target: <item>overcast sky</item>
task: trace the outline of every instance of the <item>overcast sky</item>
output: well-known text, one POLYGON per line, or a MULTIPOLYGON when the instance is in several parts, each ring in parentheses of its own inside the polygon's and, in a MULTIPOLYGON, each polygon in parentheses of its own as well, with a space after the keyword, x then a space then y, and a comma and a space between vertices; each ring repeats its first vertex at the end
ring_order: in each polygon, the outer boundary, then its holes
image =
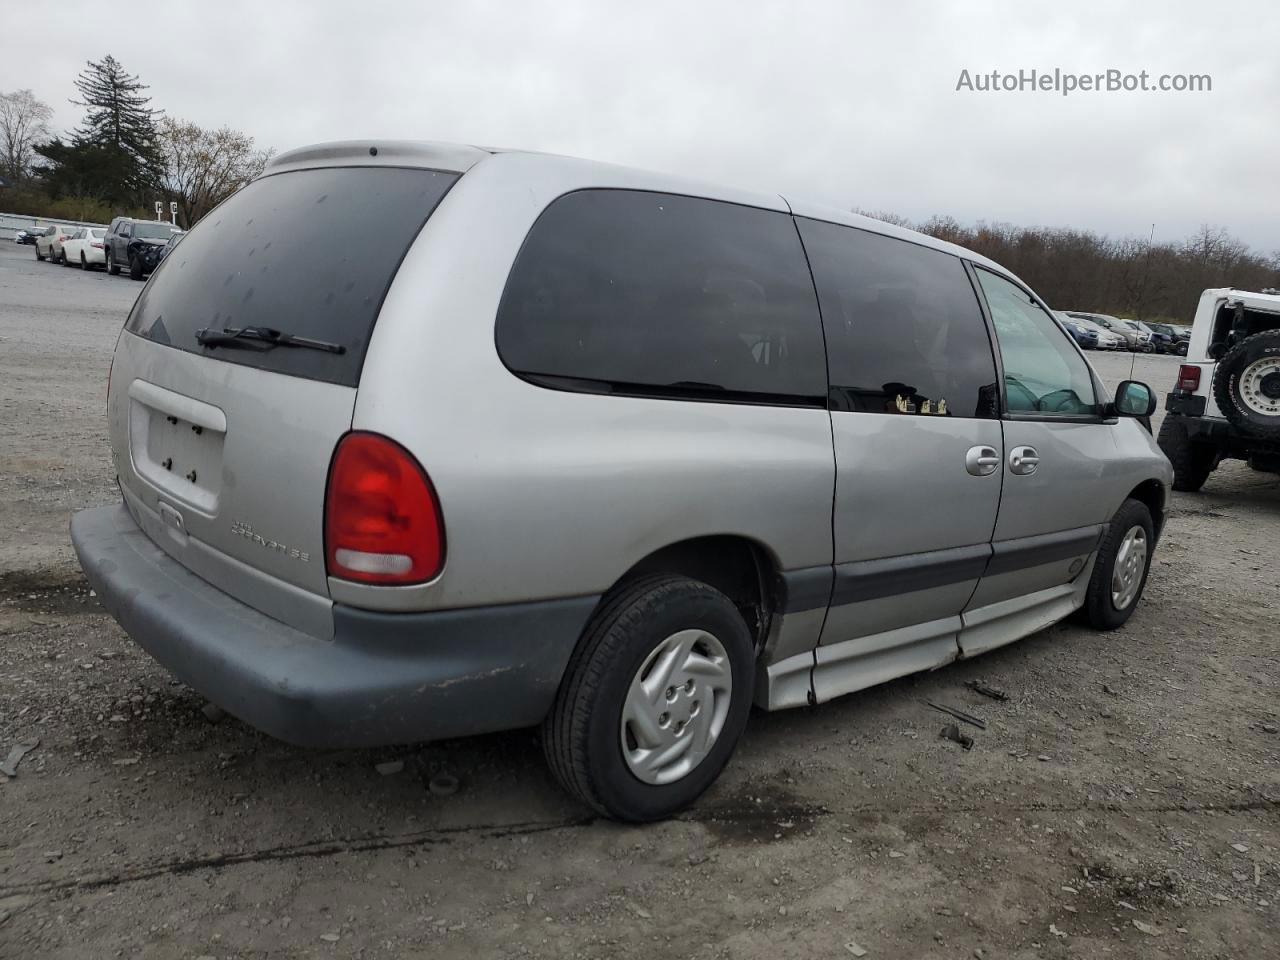
POLYGON ((0 91, 28 87, 54 108, 60 130, 79 123, 72 82, 86 61, 110 53, 150 85, 156 107, 207 126, 233 125, 278 150, 330 139, 393 138, 433 139, 545 150, 670 171, 730 184, 922 219, 939 212, 961 220, 1076 227, 1118 235, 1179 239, 1205 223, 1220 225, 1265 253, 1280 249, 1280 59, 1274 41, 1280 17, 1273 2, 1045 3, 830 2, 784 3, 570 0, 530 3, 336 1, 173 2, 143 6, 6 3, 0 28, 0 91), (1211 74, 1211 93, 956 92, 961 73, 1040 71, 1211 74))

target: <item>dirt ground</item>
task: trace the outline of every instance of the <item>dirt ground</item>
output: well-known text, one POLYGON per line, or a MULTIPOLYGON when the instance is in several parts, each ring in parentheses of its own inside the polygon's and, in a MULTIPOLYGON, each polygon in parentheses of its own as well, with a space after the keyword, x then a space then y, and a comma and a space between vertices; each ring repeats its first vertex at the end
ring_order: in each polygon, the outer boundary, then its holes
MULTIPOLYGON (((1231 462, 1197 495, 1177 494, 1144 601, 1127 627, 1106 636, 1064 624, 996 652, 815 708, 754 717, 730 768, 697 807, 675 821, 636 829, 599 821, 564 796, 548 776, 533 731, 375 751, 311 752, 274 742, 228 717, 211 722, 198 695, 176 682, 131 643, 97 605, 80 575, 65 530, 70 511, 117 497, 109 470, 103 409, 110 351, 139 283, 36 263, 30 247, 0 248, 0 760, 15 743, 40 741, 10 780, 0 776, 0 956, 25 958, 582 957, 812 958, 817 957, 1264 957, 1280 955, 1280 537, 1280 481, 1231 462), (946 718, 923 704, 926 697, 986 718, 971 752, 938 737, 946 718), (455 794, 432 793, 428 783, 441 771, 460 779, 455 794), (1002 703, 965 688, 978 678, 1009 693, 1002 703), (375 765, 398 759, 404 769, 384 776, 375 765)), ((1135 372, 1164 395, 1176 361, 1144 357, 1135 372)), ((1129 356, 1096 358, 1111 383, 1128 375, 1129 356)))

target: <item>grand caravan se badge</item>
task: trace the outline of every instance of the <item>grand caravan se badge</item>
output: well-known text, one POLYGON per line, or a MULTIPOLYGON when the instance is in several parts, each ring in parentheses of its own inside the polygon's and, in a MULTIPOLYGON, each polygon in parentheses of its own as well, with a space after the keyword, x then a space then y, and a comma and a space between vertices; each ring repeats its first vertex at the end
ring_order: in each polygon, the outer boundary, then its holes
POLYGON ((290 558, 309 563, 311 558, 309 553, 265 537, 255 531, 250 524, 242 521, 232 521, 231 532, 265 548, 290 558))

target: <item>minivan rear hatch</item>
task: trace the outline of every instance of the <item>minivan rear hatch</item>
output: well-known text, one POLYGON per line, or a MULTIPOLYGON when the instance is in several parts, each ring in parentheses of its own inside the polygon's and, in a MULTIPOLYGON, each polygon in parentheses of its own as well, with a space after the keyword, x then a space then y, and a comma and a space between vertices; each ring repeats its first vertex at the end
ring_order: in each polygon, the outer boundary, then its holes
POLYGON ((458 174, 427 169, 368 165, 301 169, 271 174, 246 186, 203 219, 159 266, 131 312, 113 361, 109 411, 113 453, 125 500, 136 520, 156 543, 202 578, 261 611, 316 636, 332 632, 322 538, 326 475, 336 442, 350 427, 360 371, 379 310, 404 254, 458 174))

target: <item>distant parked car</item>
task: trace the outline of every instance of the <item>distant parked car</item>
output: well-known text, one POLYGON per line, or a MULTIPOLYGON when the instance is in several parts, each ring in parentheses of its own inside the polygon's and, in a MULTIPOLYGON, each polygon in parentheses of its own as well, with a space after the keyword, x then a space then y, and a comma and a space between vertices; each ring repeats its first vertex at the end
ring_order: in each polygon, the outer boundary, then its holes
POLYGON ((42 261, 46 260, 55 261, 57 255, 61 253, 61 245, 70 235, 70 229, 60 225, 50 225, 37 235, 35 243, 37 260, 42 261), (56 253, 54 247, 55 242, 58 246, 56 253))
POLYGON ((1054 315, 1065 329, 1082 349, 1090 350, 1098 348, 1098 334, 1096 330, 1089 330, 1084 327, 1081 322, 1060 311, 1055 311, 1054 315))
POLYGON ((141 280, 156 268, 182 234, 174 233, 163 243, 158 243, 146 238, 134 238, 129 245, 129 272, 132 279, 141 280))
MULTIPOLYGON (((105 240, 105 258, 107 273, 117 276, 122 268, 127 269, 135 279, 141 279, 142 273, 135 276, 132 259, 143 251, 145 245, 161 246, 179 229, 173 224, 161 221, 146 221, 125 217, 117 217, 110 223, 105 240)), ((143 272, 149 272, 149 268, 145 268, 143 272)))
POLYGON ((1110 331, 1105 327, 1090 320, 1084 319, 1080 316, 1068 314, 1074 323, 1086 330, 1091 331, 1097 334, 1097 349, 1104 350, 1112 350, 1127 349, 1127 342, 1123 337, 1110 331))
POLYGON ((68 266, 78 266, 84 269, 105 265, 105 230, 101 228, 80 228, 74 232, 68 240, 63 243, 62 263, 68 266))
POLYGON ((1090 320, 1122 338, 1128 350, 1141 350, 1143 341, 1149 342, 1149 335, 1144 335, 1132 324, 1110 315, 1072 311, 1067 311, 1071 317, 1090 320))
POLYGON ((1152 329, 1142 321, 1130 318, 1120 318, 1123 323, 1127 324, 1138 331, 1139 335, 1139 348, 1144 352, 1154 352, 1156 349, 1156 338, 1152 329))
POLYGON ((1172 325, 1159 323, 1152 323, 1147 325, 1151 329, 1156 352, 1183 356, 1187 354, 1189 336, 1185 338, 1172 325))
POLYGON ((15 244, 32 245, 36 243, 36 232, 33 227, 31 231, 24 229, 18 229, 15 234, 14 239, 15 244))

